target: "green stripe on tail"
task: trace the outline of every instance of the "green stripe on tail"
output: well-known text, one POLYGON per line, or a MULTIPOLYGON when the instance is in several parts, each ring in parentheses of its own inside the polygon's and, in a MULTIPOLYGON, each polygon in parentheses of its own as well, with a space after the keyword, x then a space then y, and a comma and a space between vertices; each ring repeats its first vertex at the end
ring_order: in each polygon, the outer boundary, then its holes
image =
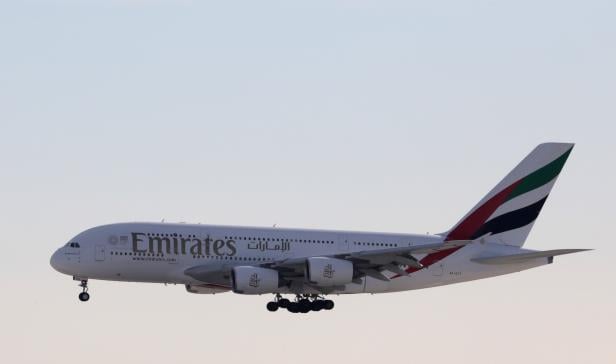
POLYGON ((521 183, 517 186, 507 198, 508 201, 518 196, 547 184, 555 178, 561 171, 573 148, 572 148, 559 157, 545 166, 530 174, 526 177, 522 179, 521 183))

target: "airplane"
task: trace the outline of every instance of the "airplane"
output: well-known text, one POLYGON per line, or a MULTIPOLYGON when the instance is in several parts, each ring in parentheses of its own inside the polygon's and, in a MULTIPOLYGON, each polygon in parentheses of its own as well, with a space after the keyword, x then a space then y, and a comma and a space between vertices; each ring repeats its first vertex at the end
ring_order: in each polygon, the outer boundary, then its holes
POLYGON ((121 223, 98 226, 81 232, 53 254, 50 261, 52 268, 80 282, 81 292, 77 298, 84 302, 89 300, 88 279, 118 281, 183 284, 188 292, 199 294, 216 294, 230 291, 245 295, 274 294, 273 299, 265 305, 272 312, 281 308, 295 314, 334 309, 334 302, 327 296, 345 294, 398 292, 453 284, 514 273, 552 263, 555 256, 585 251, 591 249, 563 249, 539 251, 522 248, 574 145, 570 143, 545 143, 538 146, 447 232, 431 235, 382 233, 329 230, 319 230, 162 223, 121 223))

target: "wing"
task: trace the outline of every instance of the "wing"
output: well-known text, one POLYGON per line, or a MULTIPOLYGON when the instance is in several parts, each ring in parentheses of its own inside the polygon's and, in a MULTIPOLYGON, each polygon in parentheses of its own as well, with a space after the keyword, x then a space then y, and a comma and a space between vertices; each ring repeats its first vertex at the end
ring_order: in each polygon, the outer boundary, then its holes
MULTIPOLYGON (((432 256, 447 252, 451 252, 469 244, 473 242, 472 240, 459 240, 441 243, 408 247, 402 247, 345 253, 333 255, 320 255, 327 257, 348 260, 352 262, 355 273, 354 276, 354 282, 359 283, 362 277, 367 276, 384 281, 391 280, 381 272, 385 271, 389 271, 394 273, 399 276, 405 276, 420 269, 424 268, 424 264, 419 260, 414 257, 414 255, 423 255, 432 256), (403 269, 401 266, 407 266, 403 269)), ((291 281, 300 280, 304 280, 306 261, 307 257, 295 258, 262 265, 277 270, 281 273, 282 278, 291 281)))
MULTIPOLYGON (((354 282, 360 283, 362 278, 367 276, 384 281, 391 280, 381 272, 389 271, 394 273, 398 276, 404 276, 424 268, 426 262, 425 258, 420 261, 413 255, 425 255, 429 257, 450 253, 473 242, 472 240, 458 240, 440 243, 406 247, 402 247, 343 253, 332 255, 317 255, 321 257, 328 257, 352 261, 354 270, 354 282)), ((291 288, 295 285, 308 284, 304 281, 306 262, 309 257, 288 259, 256 265, 262 267, 278 270, 283 284, 291 288)), ((183 272, 188 276, 205 283, 223 286, 230 286, 231 271, 233 266, 222 262, 215 265, 209 264, 192 267, 183 272)), ((341 287, 332 287, 327 290, 334 290, 341 287)), ((324 288, 312 287, 319 290, 324 290, 324 288)))

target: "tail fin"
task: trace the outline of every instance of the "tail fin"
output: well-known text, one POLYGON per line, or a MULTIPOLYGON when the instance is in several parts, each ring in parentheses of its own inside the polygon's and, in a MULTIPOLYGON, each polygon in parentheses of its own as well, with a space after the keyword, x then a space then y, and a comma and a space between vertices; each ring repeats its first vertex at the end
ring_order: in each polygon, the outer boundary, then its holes
POLYGON ((538 146, 523 160, 466 215, 446 234, 446 241, 453 240, 470 240, 490 235, 489 240, 509 245, 519 246, 523 245, 574 145, 570 143, 545 143, 538 146))

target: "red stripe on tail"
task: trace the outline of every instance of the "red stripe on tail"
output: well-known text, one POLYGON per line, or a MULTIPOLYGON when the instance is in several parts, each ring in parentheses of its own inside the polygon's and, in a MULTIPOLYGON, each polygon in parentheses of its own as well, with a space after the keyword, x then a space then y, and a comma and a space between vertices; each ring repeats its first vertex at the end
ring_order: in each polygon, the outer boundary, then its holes
POLYGON ((507 198, 512 192, 521 182, 523 180, 519 180, 514 183, 491 198, 473 212, 464 220, 457 225, 446 237, 445 241, 456 240, 466 240, 470 239, 496 210, 500 206, 505 202, 507 198))
MULTIPOLYGON (((481 228, 486 221, 507 199, 512 192, 522 181, 522 179, 517 181, 491 198, 473 212, 465 219, 456 226, 447 236, 445 241, 458 240, 468 240, 481 228)), ((454 253, 464 246, 461 246, 428 254, 419 261, 423 265, 423 269, 428 267, 454 253)), ((406 268, 406 273, 412 273, 421 269, 411 267, 406 268)), ((399 278, 401 275, 394 275, 391 279, 399 278)))

